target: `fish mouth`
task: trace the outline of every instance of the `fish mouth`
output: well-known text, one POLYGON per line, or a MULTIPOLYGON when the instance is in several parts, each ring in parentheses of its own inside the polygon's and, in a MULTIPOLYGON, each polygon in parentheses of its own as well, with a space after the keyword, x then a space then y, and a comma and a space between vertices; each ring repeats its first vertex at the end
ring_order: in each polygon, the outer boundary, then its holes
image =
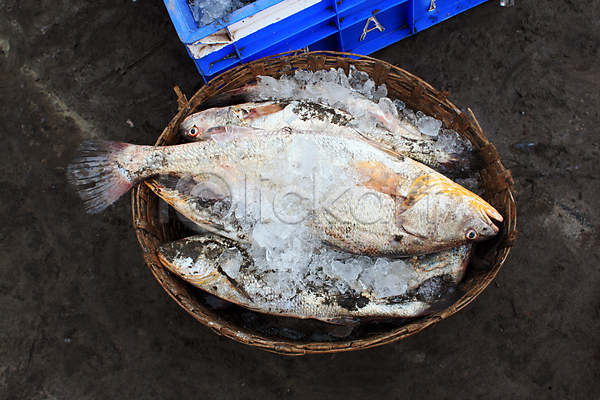
POLYGON ((499 222, 503 222, 504 218, 496 209, 483 200, 478 203, 476 207, 484 220, 491 228, 496 235, 500 230, 497 225, 494 224, 493 220, 499 222))
POLYGON ((163 253, 163 250, 158 250, 156 253, 157 257, 161 263, 164 268, 171 272, 175 274, 179 274, 179 272, 176 266, 171 262, 169 260, 163 253))
POLYGON ((499 232, 499 228, 494 224, 492 224, 494 223, 490 224, 490 226, 492 229, 495 235, 496 234, 499 232))

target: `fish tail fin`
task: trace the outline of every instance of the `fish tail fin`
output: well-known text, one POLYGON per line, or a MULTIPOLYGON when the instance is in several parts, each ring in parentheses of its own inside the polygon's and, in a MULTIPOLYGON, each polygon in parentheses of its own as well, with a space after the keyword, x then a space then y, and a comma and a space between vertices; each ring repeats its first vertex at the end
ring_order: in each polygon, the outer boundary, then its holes
POLYGON ((441 133, 434 147, 435 149, 436 159, 440 165, 440 172, 453 178, 459 178, 468 177, 477 171, 483 168, 484 164, 484 160, 478 150, 474 149, 470 143, 466 139, 461 137, 456 132, 450 131, 441 133))
POLYGON ((480 170, 484 165, 483 160, 476 150, 465 148, 446 154, 442 157, 438 158, 441 166, 439 172, 443 173, 443 174, 453 178, 463 178, 471 176, 476 171, 480 170))
POLYGON ((107 141, 86 141, 79 146, 76 158, 68 165, 68 178, 70 183, 76 186, 78 194, 84 201, 85 207, 88 213, 97 213, 105 209, 133 187, 138 182, 134 177, 118 165, 117 160, 126 148, 134 145, 107 141))

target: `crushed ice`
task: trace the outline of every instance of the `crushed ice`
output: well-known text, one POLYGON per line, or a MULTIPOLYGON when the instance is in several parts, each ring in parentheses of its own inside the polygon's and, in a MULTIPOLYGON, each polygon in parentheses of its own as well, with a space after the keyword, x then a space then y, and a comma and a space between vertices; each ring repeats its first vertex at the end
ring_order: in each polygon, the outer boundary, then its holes
POLYGON ((265 100, 303 100, 324 104, 341 110, 353 115, 365 131, 369 131, 369 124, 373 125, 383 123, 394 125, 394 121, 401 121, 413 126, 412 130, 406 132, 420 140, 433 142, 437 161, 443 164, 450 154, 462 154, 467 149, 471 149, 471 144, 454 131, 444 128, 441 120, 426 115, 420 111, 415 112, 407 107, 404 102, 396 99, 392 101, 387 96, 388 92, 385 84, 376 86, 374 80, 369 77, 367 73, 359 71, 352 65, 347 76, 342 68, 316 71, 296 70, 293 75, 284 75, 278 79, 268 76, 259 76, 257 85, 259 92, 259 97, 265 100))
POLYGON ((200 28, 222 18, 236 10, 240 9, 251 1, 233 0, 188 0, 188 4, 192 13, 194 19, 200 28))

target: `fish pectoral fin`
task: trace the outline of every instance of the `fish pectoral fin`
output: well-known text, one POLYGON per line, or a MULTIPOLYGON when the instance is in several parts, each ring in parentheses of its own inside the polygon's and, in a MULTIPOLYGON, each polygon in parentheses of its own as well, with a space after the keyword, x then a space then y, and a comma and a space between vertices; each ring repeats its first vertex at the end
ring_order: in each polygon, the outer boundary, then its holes
POLYGON ((402 197, 401 200, 396 203, 397 206, 396 211, 396 217, 398 218, 405 212, 413 206, 418 200, 413 197, 402 197))
POLYGON ((249 243, 247 239, 238 235, 236 232, 232 232, 223 228, 222 226, 216 225, 209 221, 204 222, 198 219, 190 220, 201 228, 207 231, 220 236, 242 243, 249 243))
MULTIPOLYGON (((406 197, 403 196, 399 194, 397 194, 394 197, 396 208, 396 210, 399 210, 404 205, 406 201, 406 197)), ((400 214, 404 211, 406 210, 404 209, 399 213, 397 211, 397 214, 400 214)))
POLYGON ((210 136, 210 140, 213 140, 219 144, 222 145, 230 141, 247 137, 255 134, 261 130, 261 129, 243 126, 229 125, 224 125, 211 128, 207 131, 206 135, 210 136))
POLYGON ((362 175, 367 177, 368 179, 363 185, 364 187, 389 195, 396 197, 401 197, 398 191, 401 181, 401 177, 388 167, 377 161, 362 161, 354 165, 355 169, 362 175))
POLYGON ((424 268, 420 266, 419 261, 419 256, 412 256, 410 262, 412 267, 414 271, 422 273, 425 273, 433 271, 442 267, 440 264, 433 264, 433 268, 424 268))
POLYGON ((201 276, 195 275, 189 275, 178 272, 178 267, 174 263, 175 261, 165 253, 165 248, 169 248, 163 246, 157 250, 156 254, 162 266, 171 272, 179 276, 186 281, 200 287, 207 285, 213 282, 218 280, 219 276, 219 271, 215 268, 209 273, 201 276))
POLYGON ((333 317, 327 318, 329 317, 317 318, 321 321, 338 326, 332 329, 337 329, 341 327, 348 327, 352 329, 360 324, 359 320, 357 318, 349 316, 343 316, 339 317, 333 317))
POLYGON ((274 114, 283 110, 284 108, 282 104, 270 104, 256 107, 251 110, 243 119, 245 121, 251 121, 255 119, 260 117, 269 115, 274 114))
POLYGON ((233 278, 226 273, 220 266, 217 266, 217 270, 221 275, 225 277, 228 284, 233 290, 237 292, 242 296, 250 301, 250 302, 254 303, 254 301, 241 285, 233 278))

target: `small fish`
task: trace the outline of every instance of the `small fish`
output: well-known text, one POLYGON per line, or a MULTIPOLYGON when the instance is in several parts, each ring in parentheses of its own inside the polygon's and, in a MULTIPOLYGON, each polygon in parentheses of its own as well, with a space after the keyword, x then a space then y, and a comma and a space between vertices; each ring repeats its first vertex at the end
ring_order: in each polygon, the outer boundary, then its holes
MULTIPOLYGON (((416 317, 432 312, 442 304, 455 300, 459 294, 456 287, 464 276, 472 251, 473 245, 464 245, 438 253, 413 258, 406 262, 389 260, 391 267, 371 278, 372 284, 339 290, 341 277, 324 278, 319 284, 305 282, 311 278, 301 278, 291 282, 282 271, 278 277, 279 284, 273 284, 267 278, 273 273, 257 270, 250 254, 244 245, 223 237, 209 234, 192 237, 164 244, 158 248, 157 255, 167 269, 191 284, 217 297, 255 311, 268 314, 306 319, 310 318, 333 323, 344 323, 354 318, 365 317, 416 317), (401 280, 400 288, 395 288, 389 282, 401 280), (292 296, 284 294, 291 291, 292 296)), ((321 271, 328 267, 315 261, 311 267, 313 271, 321 271)), ((357 280, 362 281, 362 274, 373 273, 373 269, 377 270, 377 260, 375 266, 361 272, 357 280)))
POLYGON ((70 180, 77 186, 89 212, 101 211, 142 180, 170 175, 176 178, 175 186, 156 187, 156 192, 185 216, 202 227, 230 238, 242 240, 250 238, 257 223, 281 223, 310 231, 311 235, 343 251, 374 256, 403 256, 431 253, 494 236, 499 231, 492 220, 502 221, 502 216, 484 200, 428 167, 409 158, 390 154, 368 140, 343 134, 285 129, 268 131, 228 126, 205 141, 165 147, 140 146, 109 142, 85 142, 80 149, 80 155, 68 168, 70 180), (221 206, 221 211, 206 219, 206 206, 221 206))
MULTIPOLYGON (((377 142, 395 152, 420 162, 452 178, 465 175, 466 171, 473 171, 477 165, 478 160, 473 149, 465 145, 457 137, 451 137, 452 132, 443 134, 455 143, 449 150, 437 145, 438 141, 424 136, 416 138, 413 134, 406 136, 393 133, 374 124, 365 124, 363 119, 357 118, 346 112, 329 106, 308 101, 284 100, 286 101, 274 101, 245 103, 226 107, 208 109, 189 116, 182 123, 179 130, 182 137, 190 141, 202 140, 213 131, 219 127, 231 125, 250 127, 259 129, 274 130, 288 127, 299 130, 342 132, 352 135, 358 135, 377 142)), ((417 129, 406 121, 400 121, 413 130, 417 129)))

